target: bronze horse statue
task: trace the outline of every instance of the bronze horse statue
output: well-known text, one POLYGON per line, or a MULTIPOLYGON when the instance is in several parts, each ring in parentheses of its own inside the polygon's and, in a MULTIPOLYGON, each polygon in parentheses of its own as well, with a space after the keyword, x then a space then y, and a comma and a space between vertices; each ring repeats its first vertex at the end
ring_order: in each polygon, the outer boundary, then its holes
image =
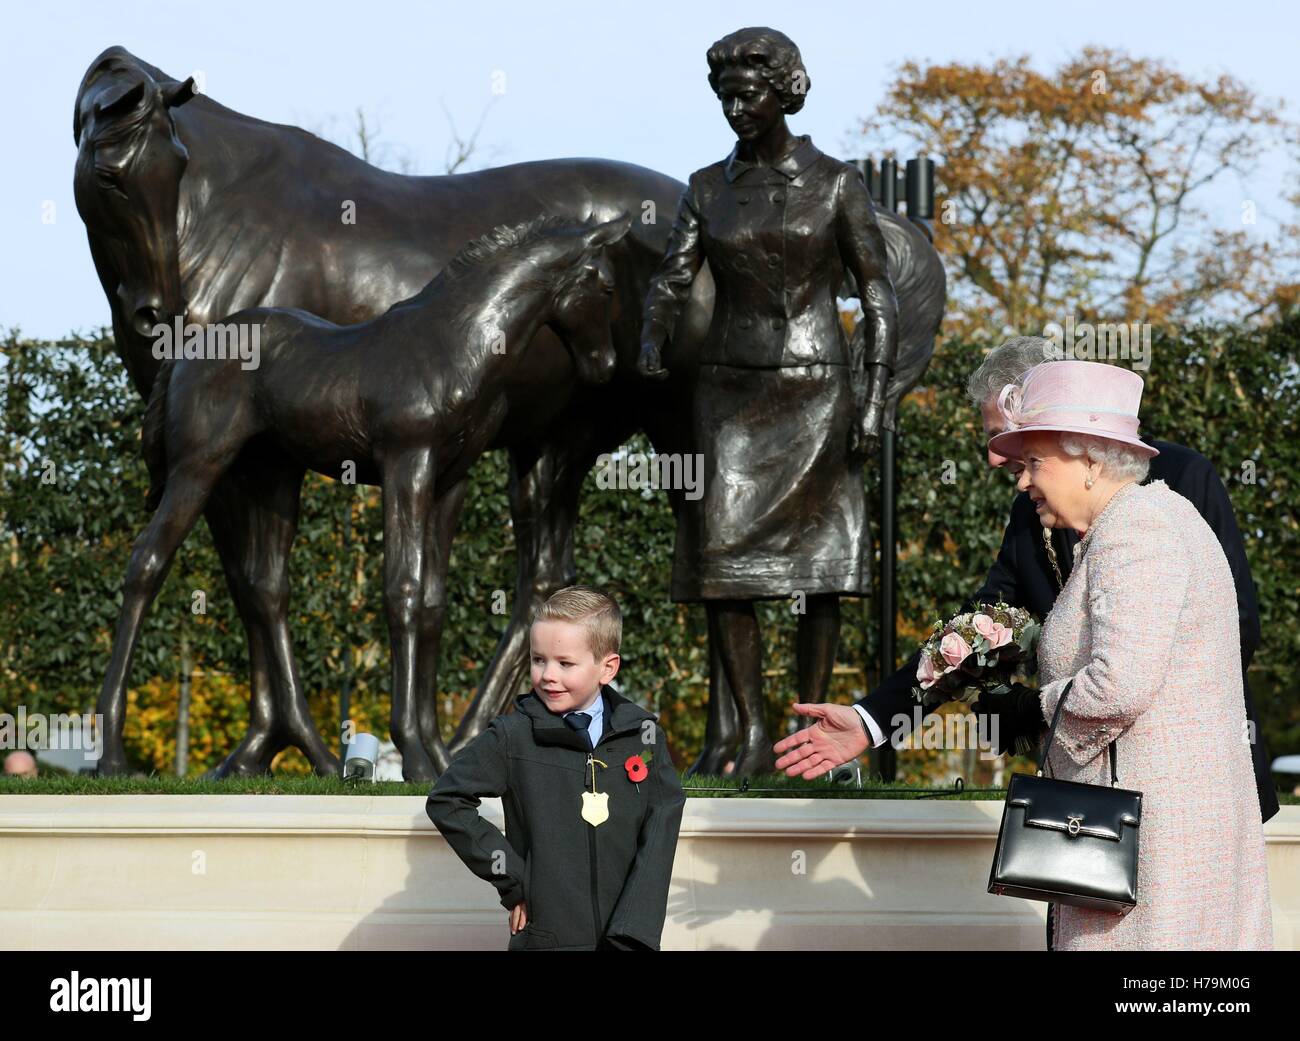
POLYGON ((509 381, 543 325, 549 325, 567 346, 580 379, 595 386, 609 381, 616 363, 607 310, 614 278, 602 250, 626 235, 631 218, 590 226, 546 216, 518 226, 500 228, 464 249, 423 291, 368 322, 341 327, 300 310, 251 308, 218 322, 224 333, 241 329, 257 348, 251 355, 222 348, 207 357, 197 336, 180 358, 169 353, 151 391, 144 427, 144 452, 150 469, 153 516, 133 547, 124 584, 124 596, 102 699, 106 703, 124 703, 129 666, 142 621, 183 541, 200 516, 219 481, 248 446, 278 453, 336 480, 350 464, 361 481, 383 487, 385 602, 392 652, 392 734, 409 780, 433 768, 419 734, 414 697, 418 659, 417 628, 428 571, 437 566, 436 518, 448 488, 456 488, 495 438, 509 410, 509 381))
MULTIPOLYGON (((712 283, 707 268, 697 277, 683 322, 664 359, 674 377, 652 384, 636 376, 642 304, 648 281, 664 253, 682 183, 631 164, 591 159, 532 162, 460 175, 416 177, 385 172, 298 128, 265 122, 228 109, 118 46, 93 60, 78 89, 73 128, 78 150, 74 189, 98 274, 110 305, 115 344, 140 395, 148 399, 161 364, 153 355, 150 331, 178 316, 199 325, 247 307, 297 307, 342 325, 364 321, 418 292, 464 243, 498 225, 524 221, 540 211, 577 221, 607 221, 626 211, 642 216, 608 252, 615 287, 609 326, 618 361, 612 382, 597 395, 578 382, 563 346, 546 326, 516 372, 509 411, 492 447, 507 447, 511 469, 509 490, 518 569, 510 621, 450 750, 476 735, 527 679, 527 619, 546 594, 575 580, 572 539, 581 482, 597 457, 643 429, 659 453, 687 453, 694 350, 712 319, 712 283)), ((303 465, 280 454, 244 451, 218 484, 203 510, 248 640, 251 694, 249 734, 219 767, 218 775, 265 772, 278 750, 298 746, 320 774, 338 774, 339 763, 312 723, 296 670, 288 624, 287 556, 296 530, 303 465)), ((915 382, 931 355, 943 305, 943 269, 926 236, 901 216, 879 212, 899 305, 899 352, 891 404, 915 382)), ((442 570, 428 573, 418 631, 417 724, 425 750, 438 770, 447 762, 436 718, 436 667, 445 608, 445 564, 465 488, 450 489, 434 522, 442 570)), ((105 743, 102 774, 126 769, 121 740, 105 743)), ((121 707, 101 704, 109 730, 120 734, 121 707)), ((715 702, 725 683, 715 663, 710 684, 715 702)), ((668 492, 674 510, 680 510, 683 492, 668 492)))

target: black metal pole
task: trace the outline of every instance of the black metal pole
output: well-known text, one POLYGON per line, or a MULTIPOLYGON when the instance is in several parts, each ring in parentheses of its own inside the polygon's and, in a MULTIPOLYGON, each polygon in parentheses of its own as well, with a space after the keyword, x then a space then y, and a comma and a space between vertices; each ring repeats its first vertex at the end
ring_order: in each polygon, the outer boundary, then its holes
POLYGON ((177 741, 175 760, 175 774, 180 777, 186 777, 188 772, 188 763, 191 698, 191 679, 193 668, 191 658, 187 626, 188 619, 182 619, 180 644, 181 658, 180 693, 178 712, 177 741))
MULTIPOLYGON (((892 674, 896 666, 896 440, 896 432, 882 429, 880 440, 880 593, 879 598, 880 682, 892 674)), ((895 781, 897 767, 896 750, 888 740, 875 753, 876 764, 883 782, 895 781)))
POLYGON ((352 679, 352 648, 349 622, 352 618, 352 579, 355 571, 351 545, 351 514, 357 486, 344 486, 345 507, 342 542, 347 577, 345 586, 347 603, 344 617, 343 638, 343 672, 340 685, 340 763, 345 765, 347 756, 346 730, 350 713, 350 699, 352 679))
POLYGON ((899 176, 896 160, 887 157, 880 162, 880 207, 896 213, 898 200, 899 176))
MULTIPOLYGON (((878 600, 880 683, 896 669, 896 631, 897 597, 896 570, 897 548, 896 518, 897 436, 895 431, 882 430, 880 438, 880 558, 878 600)), ((906 161, 905 172, 900 172, 896 159, 882 159, 878 174, 872 159, 855 160, 855 164, 862 174, 874 202, 881 208, 896 212, 899 200, 905 203, 908 217, 933 238, 928 221, 934 217, 934 162, 925 156, 906 161)), ((894 782, 897 772, 897 754, 891 742, 887 742, 872 754, 880 776, 886 782, 894 782)))

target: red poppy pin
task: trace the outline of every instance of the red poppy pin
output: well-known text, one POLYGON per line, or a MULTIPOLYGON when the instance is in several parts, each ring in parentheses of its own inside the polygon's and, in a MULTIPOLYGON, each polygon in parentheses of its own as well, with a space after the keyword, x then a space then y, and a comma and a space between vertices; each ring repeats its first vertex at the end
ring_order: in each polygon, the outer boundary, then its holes
POLYGON ((633 755, 626 760, 624 765, 630 780, 635 783, 645 780, 648 775, 648 769, 641 755, 633 755))

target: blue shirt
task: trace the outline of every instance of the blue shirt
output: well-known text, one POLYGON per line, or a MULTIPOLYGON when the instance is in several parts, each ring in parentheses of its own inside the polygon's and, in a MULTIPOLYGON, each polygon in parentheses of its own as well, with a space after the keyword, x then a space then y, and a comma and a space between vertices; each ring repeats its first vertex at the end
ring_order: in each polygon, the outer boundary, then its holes
MULTIPOLYGON (((592 747, 596 745, 603 733, 603 719, 604 707, 603 690, 598 687, 598 692, 595 700, 592 705, 571 711, 579 711, 587 713, 592 717, 588 729, 592 747)), ((567 712, 563 714, 566 718, 572 712, 567 712)))

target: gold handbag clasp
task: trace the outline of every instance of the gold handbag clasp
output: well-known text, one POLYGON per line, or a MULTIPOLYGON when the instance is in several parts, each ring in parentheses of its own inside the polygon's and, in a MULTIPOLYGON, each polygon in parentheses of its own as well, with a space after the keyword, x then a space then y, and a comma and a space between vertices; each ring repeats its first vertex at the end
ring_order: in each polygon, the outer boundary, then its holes
POLYGON ((1067 831, 1071 837, 1077 836, 1081 830, 1081 821, 1084 815, 1067 815, 1067 831))

